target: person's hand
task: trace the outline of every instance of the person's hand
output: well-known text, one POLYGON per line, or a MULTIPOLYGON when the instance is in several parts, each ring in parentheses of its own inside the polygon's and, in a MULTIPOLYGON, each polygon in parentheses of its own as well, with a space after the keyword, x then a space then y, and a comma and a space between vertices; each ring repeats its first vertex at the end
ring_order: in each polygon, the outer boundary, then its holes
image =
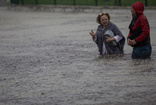
POLYGON ((92 29, 90 33, 89 34, 93 37, 93 41, 95 39, 95 35, 92 29))
POLYGON ((90 34, 93 38, 95 36, 94 32, 92 31, 94 30, 91 30, 90 34))
POLYGON ((131 40, 132 45, 138 44, 137 43, 134 38, 133 40, 131 40))
POLYGON ((132 46, 131 39, 128 38, 127 40, 127 44, 130 46, 132 46))
POLYGON ((128 38, 127 42, 129 46, 135 46, 133 45, 137 44, 137 43, 134 38, 133 40, 132 40, 128 38))
POLYGON ((114 41, 115 39, 116 38, 111 38, 106 36, 105 39, 106 37, 106 42, 108 43, 114 41))

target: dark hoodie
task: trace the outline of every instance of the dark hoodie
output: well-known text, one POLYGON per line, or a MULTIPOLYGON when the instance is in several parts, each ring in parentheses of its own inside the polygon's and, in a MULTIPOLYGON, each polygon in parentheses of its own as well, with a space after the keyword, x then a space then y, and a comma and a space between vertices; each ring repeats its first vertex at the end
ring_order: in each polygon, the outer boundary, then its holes
POLYGON ((143 13, 144 9, 144 7, 143 3, 139 2, 137 2, 133 4, 132 7, 136 12, 137 14, 134 18, 133 16, 132 22, 131 22, 129 27, 130 31, 128 37, 128 38, 133 39, 135 39, 137 43, 135 46, 139 46, 137 47, 143 46, 149 44, 150 44, 150 31, 148 21, 146 17, 143 13))

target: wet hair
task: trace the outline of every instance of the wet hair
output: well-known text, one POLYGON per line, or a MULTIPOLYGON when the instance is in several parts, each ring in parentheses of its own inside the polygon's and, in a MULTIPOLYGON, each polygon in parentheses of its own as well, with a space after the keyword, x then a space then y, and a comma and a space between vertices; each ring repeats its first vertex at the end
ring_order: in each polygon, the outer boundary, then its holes
POLYGON ((96 22, 100 24, 101 24, 100 20, 101 16, 105 15, 109 18, 107 19, 110 20, 110 15, 107 13, 103 13, 103 12, 99 14, 98 15, 96 19, 96 22))

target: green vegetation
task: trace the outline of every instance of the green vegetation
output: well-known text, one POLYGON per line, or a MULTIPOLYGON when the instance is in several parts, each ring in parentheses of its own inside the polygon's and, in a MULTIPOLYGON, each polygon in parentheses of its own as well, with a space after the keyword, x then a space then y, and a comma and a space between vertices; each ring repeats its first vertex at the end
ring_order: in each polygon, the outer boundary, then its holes
POLYGON ((138 1, 139 1, 146 5, 146 1, 147 1, 147 5, 150 6, 156 6, 156 0, 11 0, 13 1, 17 1, 20 3, 18 4, 29 5, 40 5, 44 4, 51 5, 73 5, 88 6, 130 6, 134 3, 138 1))

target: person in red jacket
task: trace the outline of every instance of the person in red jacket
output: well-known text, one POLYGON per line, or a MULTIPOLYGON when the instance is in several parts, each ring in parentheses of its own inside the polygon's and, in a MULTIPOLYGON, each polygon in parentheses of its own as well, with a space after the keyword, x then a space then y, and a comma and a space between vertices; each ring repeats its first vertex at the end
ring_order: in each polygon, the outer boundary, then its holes
POLYGON ((133 47, 132 58, 135 59, 143 59, 150 58, 152 51, 152 49, 150 41, 150 29, 148 21, 146 17, 143 13, 144 9, 144 4, 140 2, 137 2, 132 5, 131 13, 132 11, 132 20, 129 26, 129 31, 130 29, 127 40, 128 45, 133 47))

